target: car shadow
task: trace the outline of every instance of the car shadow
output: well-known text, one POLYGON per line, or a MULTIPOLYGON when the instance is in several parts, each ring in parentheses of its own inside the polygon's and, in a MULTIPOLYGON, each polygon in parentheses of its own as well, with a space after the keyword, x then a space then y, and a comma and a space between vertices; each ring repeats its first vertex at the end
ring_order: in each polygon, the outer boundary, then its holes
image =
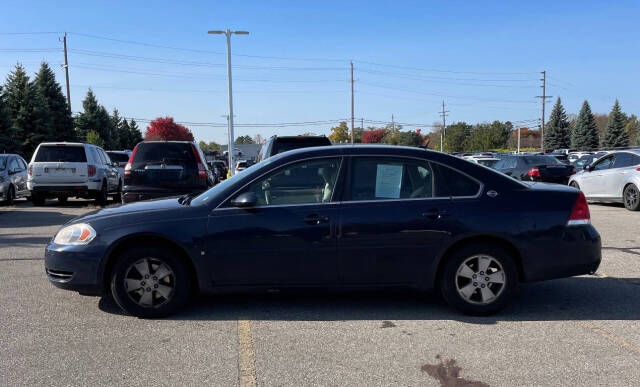
POLYGON ((8 212, 0 214, 0 229, 8 229, 24 227, 40 227, 61 225, 78 216, 51 211, 35 211, 13 210, 8 212))
POLYGON ((11 234, 0 234, 0 246, 8 246, 17 247, 45 245, 51 238, 49 237, 25 236, 22 234, 13 233, 11 234))
MULTIPOLYGON (((465 316, 451 309, 438 297, 432 293, 408 292, 336 292, 326 293, 310 292, 203 296, 192 302, 186 310, 167 318, 173 320, 230 321, 242 318, 270 321, 331 321, 369 320, 452 320, 475 324, 494 324, 500 321, 551 321, 574 320, 640 320, 640 279, 586 276, 551 281, 522 285, 509 307, 495 315, 487 317, 465 316)), ((123 314, 111 297, 103 297, 98 307, 106 313, 123 314)))

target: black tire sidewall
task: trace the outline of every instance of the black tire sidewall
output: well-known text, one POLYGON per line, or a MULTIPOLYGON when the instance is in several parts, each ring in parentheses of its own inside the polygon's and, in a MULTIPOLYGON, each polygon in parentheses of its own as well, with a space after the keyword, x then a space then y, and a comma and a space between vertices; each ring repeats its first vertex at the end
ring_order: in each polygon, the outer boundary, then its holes
POLYGON ((14 185, 9 185, 8 191, 7 194, 7 198, 6 202, 8 205, 12 205, 14 203, 15 197, 15 190, 13 186, 14 185))
POLYGON ((105 204, 108 200, 107 184, 104 180, 102 183, 101 189, 97 192, 96 197, 96 202, 99 204, 105 204))
POLYGON ((624 189, 623 196, 623 203, 626 209, 630 210, 631 211, 636 211, 640 210, 640 200, 637 201, 635 207, 628 206, 626 200, 626 195, 628 190, 631 189, 635 189, 640 195, 640 191, 638 191, 638 187, 634 184, 630 184, 624 189))
POLYGON ((508 252, 499 246, 478 244, 473 244, 459 248, 451 254, 445 263, 439 283, 441 293, 446 302, 456 309, 466 314, 480 316, 485 316, 493 314, 501 310, 506 306, 516 290, 518 282, 518 272, 514 260, 508 252), (480 305, 469 303, 460 296, 456 288, 456 274, 459 267, 465 260, 472 256, 482 254, 493 257, 501 264, 506 276, 506 282, 505 287, 502 292, 495 301, 487 305, 480 305))
POLYGON ((126 251, 119 257, 112 271, 110 282, 110 287, 113 297, 118 305, 127 313, 133 316, 144 318, 158 318, 167 316, 176 312, 188 302, 190 294, 190 287, 188 271, 184 262, 170 249, 162 249, 149 246, 136 248, 126 251), (170 267, 174 271, 176 285, 172 299, 168 303, 156 308, 148 308, 142 307, 135 303, 128 295, 125 290, 124 283, 124 277, 129 266, 144 257, 151 257, 162 261, 170 267))

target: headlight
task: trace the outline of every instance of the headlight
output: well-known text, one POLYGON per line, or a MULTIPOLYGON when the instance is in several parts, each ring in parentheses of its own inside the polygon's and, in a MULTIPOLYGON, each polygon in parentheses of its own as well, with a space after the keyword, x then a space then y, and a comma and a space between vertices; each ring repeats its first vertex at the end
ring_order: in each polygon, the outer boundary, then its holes
POLYGON ((95 238, 96 234, 95 230, 88 224, 81 223, 68 226, 60 230, 56 235, 54 239, 54 244, 65 245, 85 245, 91 242, 95 238))

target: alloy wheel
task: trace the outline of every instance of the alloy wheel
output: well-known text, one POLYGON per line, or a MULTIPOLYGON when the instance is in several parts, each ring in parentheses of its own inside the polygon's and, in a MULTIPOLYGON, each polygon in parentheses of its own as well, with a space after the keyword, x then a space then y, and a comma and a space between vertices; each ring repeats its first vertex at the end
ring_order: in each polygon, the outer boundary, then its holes
POLYGON ((637 187, 633 185, 629 185, 625 190, 624 197, 625 206, 629 209, 632 209, 637 207, 640 200, 640 192, 639 192, 637 187))
POLYGON ((495 301, 501 294, 505 288, 507 278, 504 270, 501 264, 494 258, 488 255, 475 255, 463 261, 456 271, 456 276, 455 283, 458 294, 466 301, 473 304, 482 305, 488 305, 495 301))
POLYGON ((157 308, 171 301, 175 292, 176 278, 172 269, 162 261, 154 258, 143 258, 130 265, 125 272, 124 281, 124 287, 127 294, 132 301, 138 305, 145 308, 157 308))

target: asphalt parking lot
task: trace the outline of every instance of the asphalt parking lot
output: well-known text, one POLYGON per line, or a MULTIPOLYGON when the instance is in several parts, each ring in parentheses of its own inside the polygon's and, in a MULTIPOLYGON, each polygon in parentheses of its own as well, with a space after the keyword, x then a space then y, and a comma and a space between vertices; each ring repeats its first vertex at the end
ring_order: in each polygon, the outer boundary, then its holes
POLYGON ((29 202, 19 201, 13 206, 0 208, 0 385, 244 385, 467 385, 471 386, 560 385, 596 385, 619 386, 640 385, 640 215, 615 205, 590 205, 592 221, 603 237, 603 262, 597 274, 522 286, 512 306, 497 315, 488 318, 466 317, 455 313, 434 296, 412 293, 320 294, 204 297, 193 303, 187 311, 164 320, 143 320, 122 315, 112 299, 87 297, 54 288, 46 280, 43 265, 43 248, 60 224, 96 208, 89 201, 70 201, 64 207, 51 200, 45 207, 33 207, 29 202))

